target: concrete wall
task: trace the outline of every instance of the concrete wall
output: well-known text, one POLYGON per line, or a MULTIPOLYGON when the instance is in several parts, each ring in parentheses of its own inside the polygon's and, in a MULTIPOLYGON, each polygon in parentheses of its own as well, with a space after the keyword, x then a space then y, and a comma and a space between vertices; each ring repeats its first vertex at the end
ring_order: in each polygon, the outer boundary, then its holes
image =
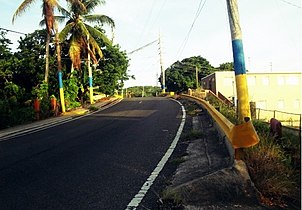
MULTIPOLYGON (((298 72, 294 73, 247 73, 248 86, 249 94, 250 101, 256 102, 256 107, 262 109, 271 110, 275 110, 292 113, 301 114, 302 112, 302 73, 298 72)), ((233 71, 225 71, 223 72, 216 72, 206 77, 201 79, 201 84, 204 89, 210 89, 211 86, 213 92, 217 94, 219 92, 231 100, 232 96, 236 98, 236 85, 234 81, 235 76, 233 71)), ((268 118, 273 117, 271 115, 266 117, 268 118)), ((266 118, 263 115, 262 118, 266 118)), ((282 119, 282 116, 278 117, 282 119)))

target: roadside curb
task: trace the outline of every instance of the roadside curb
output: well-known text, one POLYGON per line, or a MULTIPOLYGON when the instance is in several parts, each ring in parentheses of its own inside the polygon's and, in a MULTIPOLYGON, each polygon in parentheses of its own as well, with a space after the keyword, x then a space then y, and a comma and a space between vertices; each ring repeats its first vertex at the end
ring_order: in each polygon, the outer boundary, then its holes
POLYGON ((86 116, 86 115, 95 113, 96 112, 101 111, 114 105, 120 102, 123 99, 114 98, 114 99, 93 104, 90 106, 95 106, 99 109, 95 111, 89 111, 89 107, 85 108, 79 108, 63 114, 59 116, 55 117, 48 118, 44 120, 38 121, 23 125, 19 125, 14 127, 1 130, 0 131, 0 141, 4 141, 14 137, 20 136, 46 129, 47 128, 62 124, 75 119, 86 116))

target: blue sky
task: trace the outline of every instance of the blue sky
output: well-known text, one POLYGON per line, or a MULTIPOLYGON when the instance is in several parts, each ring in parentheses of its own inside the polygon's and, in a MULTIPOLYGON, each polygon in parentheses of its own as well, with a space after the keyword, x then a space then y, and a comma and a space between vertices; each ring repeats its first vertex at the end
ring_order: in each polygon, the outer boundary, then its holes
MULTIPOLYGON (((200 55, 205 58, 215 67, 222 63, 232 61, 231 38, 225 0, 207 0, 197 19, 185 45, 183 45, 185 39, 193 22, 200 0, 127 0, 107 0, 106 5, 96 9, 95 13, 106 14, 115 20, 116 25, 114 42, 120 45, 122 50, 129 52, 157 39, 160 32, 162 40, 163 63, 166 68, 176 61, 188 57, 200 55)), ((301 40, 302 36, 301 29, 301 0, 238 0, 244 50, 247 69, 252 72, 275 72, 279 71, 286 72, 301 72, 301 40)), ((158 44, 154 44, 128 56, 130 60, 129 73, 135 75, 136 80, 127 81, 126 86, 143 85, 157 85, 156 76, 160 73, 158 44)), ((15 25, 11 23, 12 15, 22 1, 7 1, 1 0, 0 17, 0 27, 23 32, 30 33, 39 27, 38 23, 41 19, 41 1, 36 1, 30 9, 16 20, 15 25)), ((7 37, 16 43, 20 35, 8 32, 7 37)), ((108 29, 108 36, 111 37, 111 33, 108 29)), ((63 5, 65 1, 61 0, 63 5)))

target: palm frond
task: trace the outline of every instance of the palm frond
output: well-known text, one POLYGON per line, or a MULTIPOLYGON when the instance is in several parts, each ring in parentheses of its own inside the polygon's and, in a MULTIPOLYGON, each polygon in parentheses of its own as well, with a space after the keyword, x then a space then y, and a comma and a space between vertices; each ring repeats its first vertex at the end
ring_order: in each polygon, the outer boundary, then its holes
POLYGON ((114 23, 113 19, 112 19, 109 17, 105 15, 99 15, 95 14, 97 15, 87 15, 83 16, 85 22, 93 23, 106 24, 112 27, 115 27, 115 23, 114 23))
POLYGON ((15 19, 19 16, 23 14, 31 5, 31 4, 35 2, 37 0, 24 0, 21 4, 17 9, 14 14, 12 19, 12 23, 14 23, 15 19))
POLYGON ((77 24, 77 28, 79 29, 79 33, 83 36, 81 37, 85 37, 86 39, 86 37, 89 33, 88 28, 87 30, 86 23, 85 25, 82 21, 78 21, 77 24))
POLYGON ((57 21, 59 23, 64 23, 64 22, 66 19, 66 17, 64 16, 54 16, 55 21, 57 21))
POLYGON ((98 63, 97 59, 96 58, 96 53, 101 57, 99 58, 103 58, 103 54, 101 48, 100 49, 99 45, 94 38, 90 36, 89 40, 89 44, 91 47, 91 51, 89 52, 91 55, 93 59, 94 63, 98 63))
POLYGON ((70 12, 61 6, 59 5, 58 4, 57 9, 62 15, 66 17, 71 18, 72 16, 70 12))
POLYGON ((102 40, 106 45, 111 45, 111 41, 109 40, 105 34, 98 30, 86 24, 87 25, 85 25, 91 35, 92 36, 96 39, 98 38, 102 40))
MULTIPOLYGON (((54 20, 58 22, 59 23, 63 23, 65 21, 66 17, 62 16, 54 16, 54 20)), ((39 22, 39 26, 43 27, 44 25, 45 27, 46 23, 45 19, 44 19, 39 22)))
POLYGON ((42 19, 39 23, 39 26, 42 27, 46 25, 46 22, 44 18, 43 21, 42 19))
POLYGON ((65 40, 66 40, 67 37, 70 32, 74 26, 74 23, 70 23, 66 25, 59 34, 59 39, 61 42, 65 40))
POLYGON ((94 10, 97 6, 104 5, 106 3, 105 0, 85 0, 81 1, 83 2, 85 6, 87 11, 86 14, 87 14, 94 11, 94 10))
POLYGON ((80 56, 81 58, 81 46, 79 42, 78 42, 76 38, 72 37, 70 44, 69 53, 70 58, 75 69, 80 69, 81 61, 80 56))

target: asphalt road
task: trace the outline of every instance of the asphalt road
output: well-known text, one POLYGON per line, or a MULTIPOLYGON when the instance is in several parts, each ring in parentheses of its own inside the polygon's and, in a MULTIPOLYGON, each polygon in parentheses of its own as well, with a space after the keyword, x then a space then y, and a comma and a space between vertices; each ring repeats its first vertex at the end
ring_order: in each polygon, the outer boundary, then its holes
POLYGON ((181 121, 181 108, 179 104, 166 98, 137 98, 135 99, 126 99, 114 106, 105 110, 68 123, 27 135, 0 142, 0 209, 99 209, 114 210, 125 209, 130 201, 138 192, 169 147, 175 136, 181 121))

